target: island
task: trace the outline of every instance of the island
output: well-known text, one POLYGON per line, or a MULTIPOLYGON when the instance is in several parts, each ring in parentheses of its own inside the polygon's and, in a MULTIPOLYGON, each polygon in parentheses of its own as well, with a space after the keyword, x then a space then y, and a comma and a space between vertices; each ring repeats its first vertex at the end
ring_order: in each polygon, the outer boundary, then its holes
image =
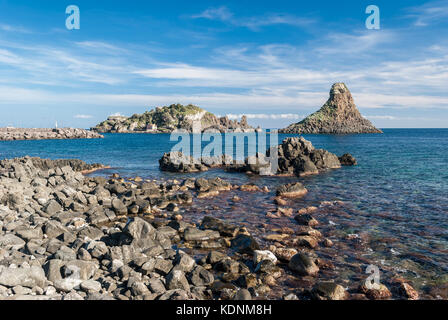
POLYGON ((242 116, 240 123, 236 120, 230 120, 227 116, 219 117, 197 106, 192 105, 173 104, 169 106, 157 107, 150 111, 145 112, 142 114, 135 114, 130 117, 115 115, 111 116, 90 130, 101 133, 170 133, 177 129, 183 129, 189 132, 193 132, 193 121, 200 121, 202 131, 207 130, 213 130, 221 132, 225 132, 229 131, 236 132, 252 132, 256 130, 260 130, 259 128, 255 129, 247 124, 247 116, 242 116))
POLYGON ((290 125, 286 128, 279 130, 280 133, 295 134, 347 134, 370 133, 382 133, 382 131, 373 126, 371 122, 363 117, 355 105, 354 100, 347 86, 343 83, 334 83, 330 91, 330 96, 326 103, 316 112, 310 115, 301 121, 290 125))

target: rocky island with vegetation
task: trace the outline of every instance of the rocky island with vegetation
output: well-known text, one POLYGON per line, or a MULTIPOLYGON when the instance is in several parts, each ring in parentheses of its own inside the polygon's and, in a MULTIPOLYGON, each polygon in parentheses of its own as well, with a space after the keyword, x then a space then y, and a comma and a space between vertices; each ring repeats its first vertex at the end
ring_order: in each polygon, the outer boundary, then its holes
POLYGON ((373 126, 371 122, 363 117, 355 105, 354 100, 347 86, 343 83, 334 83, 330 91, 330 97, 320 110, 310 115, 298 123, 292 124, 286 128, 279 130, 280 133, 295 134, 346 134, 369 133, 382 133, 382 131, 373 126))
POLYGON ((150 111, 145 112, 142 114, 135 114, 130 117, 120 116, 122 115, 111 116, 106 120, 91 129, 91 130, 102 133, 170 133, 176 129, 183 129, 189 132, 193 132, 193 121, 201 121, 201 130, 215 130, 221 132, 233 131, 234 132, 250 132, 256 130, 247 123, 247 119, 244 115, 240 122, 232 120, 225 116, 219 118, 213 114, 197 106, 190 105, 173 104, 169 106, 157 107, 150 111))

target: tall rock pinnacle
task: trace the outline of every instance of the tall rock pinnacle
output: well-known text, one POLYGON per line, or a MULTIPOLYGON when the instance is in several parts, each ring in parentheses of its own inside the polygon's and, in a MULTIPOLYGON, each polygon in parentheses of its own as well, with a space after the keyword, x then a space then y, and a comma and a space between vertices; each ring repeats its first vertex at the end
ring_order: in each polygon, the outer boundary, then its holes
POLYGON ((278 131, 282 133, 334 134, 372 133, 382 133, 382 131, 374 127, 370 121, 362 117, 354 102, 354 100, 347 86, 343 83, 334 83, 330 91, 330 97, 320 110, 310 115, 300 122, 293 124, 284 129, 278 131))

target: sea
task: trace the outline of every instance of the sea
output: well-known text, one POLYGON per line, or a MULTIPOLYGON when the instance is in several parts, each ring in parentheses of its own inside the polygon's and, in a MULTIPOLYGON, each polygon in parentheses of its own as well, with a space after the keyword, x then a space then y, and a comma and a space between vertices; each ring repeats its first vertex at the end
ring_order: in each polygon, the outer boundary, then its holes
MULTIPOLYGON (((56 159, 73 158, 109 165, 110 169, 98 171, 91 175, 109 176, 115 172, 126 178, 138 176, 147 179, 181 179, 189 177, 220 177, 236 184, 253 183, 260 186, 267 186, 270 192, 247 193, 232 191, 212 199, 198 199, 183 214, 188 221, 199 222, 206 215, 212 215, 246 227, 258 237, 259 241, 269 245, 264 239, 266 234, 278 232, 278 228, 293 228, 297 226, 292 218, 271 219, 265 215, 269 212, 275 212, 277 206, 272 202, 278 185, 298 181, 302 182, 309 191, 304 198, 290 201, 288 206, 296 210, 312 206, 319 207, 315 215, 320 222, 318 229, 335 244, 331 247, 321 247, 315 250, 319 256, 334 266, 323 272, 322 278, 344 284, 349 288, 366 277, 367 265, 379 266, 381 281, 389 283, 400 277, 408 280, 427 298, 448 298, 448 129, 384 129, 384 134, 326 135, 302 135, 317 148, 322 148, 339 155, 350 152, 358 161, 358 165, 329 171, 314 176, 302 177, 280 177, 252 176, 241 173, 232 173, 217 169, 195 174, 178 174, 159 171, 158 160, 177 143, 177 139, 171 141, 169 134, 105 134, 103 139, 79 140, 0 141, 0 159, 27 156, 56 159), (237 194, 243 201, 236 202, 231 200, 237 194)), ((283 286, 291 290, 304 283, 296 283, 290 278, 284 280, 283 286)), ((279 144, 285 138, 295 135, 278 134, 279 144)))

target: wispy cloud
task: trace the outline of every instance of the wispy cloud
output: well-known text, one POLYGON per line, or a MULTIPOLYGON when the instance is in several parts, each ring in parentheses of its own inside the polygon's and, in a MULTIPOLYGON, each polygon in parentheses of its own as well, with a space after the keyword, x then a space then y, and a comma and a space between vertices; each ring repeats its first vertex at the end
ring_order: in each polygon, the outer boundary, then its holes
POLYGON ((210 20, 216 20, 240 27, 245 27, 253 31, 258 31, 261 27, 273 25, 287 25, 301 27, 307 26, 314 23, 314 19, 299 17, 287 14, 274 13, 256 17, 236 17, 225 5, 217 8, 209 8, 198 14, 192 16, 193 19, 203 18, 210 20))
POLYGON ((20 26, 14 26, 6 24, 0 24, 0 30, 3 31, 17 33, 25 33, 27 34, 32 33, 31 30, 28 29, 20 26))
POLYGON ((79 115, 75 115, 74 118, 79 119, 90 119, 94 117, 92 115, 78 114, 79 115))
POLYGON ((430 2, 420 6, 411 8, 409 11, 412 12, 407 16, 414 19, 414 26, 423 27, 427 26, 431 24, 435 24, 439 22, 448 18, 448 2, 445 0, 440 1, 436 1, 430 2))
POLYGON ((246 114, 227 114, 226 116, 230 119, 239 119, 243 116, 245 116, 249 119, 273 119, 271 120, 287 119, 296 120, 304 118, 304 117, 297 114, 288 113, 286 114, 253 114, 250 113, 246 114))

